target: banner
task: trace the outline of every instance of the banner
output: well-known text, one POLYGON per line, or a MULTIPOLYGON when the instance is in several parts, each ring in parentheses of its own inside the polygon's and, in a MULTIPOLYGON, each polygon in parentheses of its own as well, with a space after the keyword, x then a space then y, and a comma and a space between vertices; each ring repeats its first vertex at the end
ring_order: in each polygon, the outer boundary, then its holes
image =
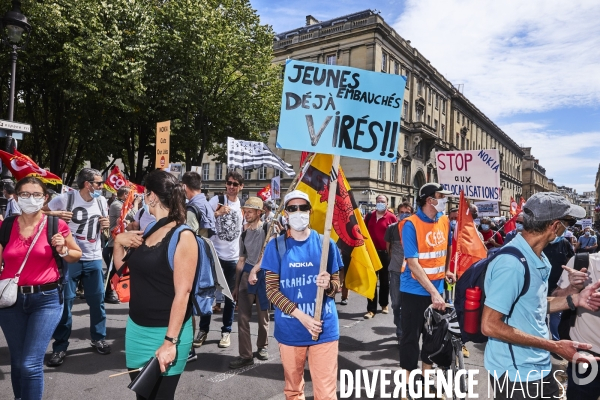
POLYGON ((170 121, 166 121, 162 122, 158 122, 156 128, 156 145, 155 143, 156 152, 155 167, 162 169, 166 168, 169 164, 170 146, 170 121))
POLYGON ((579 222, 581 223, 582 229, 585 229, 587 227, 592 227, 592 219, 581 219, 579 222))
POLYGON ((462 275, 471 265, 477 261, 487 257, 487 250, 479 236, 473 219, 470 210, 469 205, 462 191, 460 194, 458 218, 453 237, 451 263, 451 268, 457 275, 458 280, 462 275))
MULTIPOLYGON (((377 252, 367 230, 348 183, 340 167, 338 175, 338 181, 331 233, 331 237, 336 243, 341 253, 343 262, 347 267, 345 281, 347 288, 367 298, 373 298, 377 281, 376 271, 382 268, 377 252)), ((318 154, 307 169, 297 189, 308 194, 312 207, 310 226, 318 232, 323 233, 328 201, 330 173, 332 165, 333 156, 329 155, 318 154)))
POLYGON ((501 201, 500 172, 500 164, 499 153, 497 149, 486 150, 446 151, 436 153, 437 169, 438 179, 445 189, 454 193, 450 196, 460 196, 460 192, 464 190, 464 197, 472 199, 501 201))
POLYGON ((474 203, 478 210, 478 216, 481 217, 487 216, 490 217, 500 216, 499 203, 494 201, 478 201, 474 203))
POLYGON ((263 201, 267 201, 271 199, 271 190, 270 185, 268 185, 265 187, 257 192, 257 196, 261 198, 263 201))
POLYGON ((58 176, 40 167, 29 157, 21 153, 15 149, 13 154, 0 150, 0 158, 5 166, 8 168, 17 181, 25 177, 30 176, 36 177, 45 183, 55 185, 62 184, 62 179, 58 176))
POLYGON ((271 179, 271 199, 275 200, 276 199, 280 199, 280 178, 281 177, 277 176, 271 179))
POLYGON ((277 137, 277 148, 314 152, 385 161, 395 161, 397 157, 401 111, 406 82, 406 77, 399 75, 373 72, 355 68, 288 60, 285 69, 281 114, 277 137))
POLYGON ((125 186, 129 186, 139 194, 143 194, 145 190, 144 186, 133 183, 127 180, 123 173, 120 171, 119 167, 114 165, 104 184, 104 189, 110 192, 115 194, 120 188, 125 186))

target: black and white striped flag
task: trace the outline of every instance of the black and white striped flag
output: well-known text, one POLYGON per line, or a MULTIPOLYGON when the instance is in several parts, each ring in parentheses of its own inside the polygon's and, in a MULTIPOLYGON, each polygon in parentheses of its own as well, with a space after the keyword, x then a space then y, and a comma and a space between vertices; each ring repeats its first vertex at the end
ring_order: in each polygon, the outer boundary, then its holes
POLYGON ((232 169, 239 168, 246 170, 251 169, 257 169, 263 166, 271 167, 279 170, 285 173, 289 176, 294 176, 295 174, 291 164, 286 163, 282 159, 272 152, 266 144, 261 142, 238 140, 228 137, 227 141, 228 153, 228 168, 232 169))

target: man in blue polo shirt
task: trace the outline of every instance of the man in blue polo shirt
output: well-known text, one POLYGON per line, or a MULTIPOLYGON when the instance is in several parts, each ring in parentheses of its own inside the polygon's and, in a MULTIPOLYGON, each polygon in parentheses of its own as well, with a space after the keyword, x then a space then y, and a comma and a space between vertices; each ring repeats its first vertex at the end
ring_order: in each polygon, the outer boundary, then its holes
POLYGON ((573 225, 577 219, 586 215, 584 209, 570 203, 558 193, 542 192, 532 196, 524 206, 522 233, 514 238, 508 246, 517 248, 523 255, 529 270, 530 288, 519 298, 524 284, 525 272, 523 262, 511 255, 499 255, 488 266, 485 281, 486 296, 481 325, 482 333, 489 337, 484 356, 484 364, 489 373, 495 399, 522 399, 559 398, 561 390, 551 373, 550 351, 555 353, 570 361, 584 358, 577 349, 590 349, 591 345, 562 340, 558 341, 549 340, 546 319, 547 313, 580 307, 596 311, 600 305, 600 294, 594 291, 600 286, 600 282, 589 286, 585 291, 573 296, 547 298, 548 280, 552 266, 542 251, 548 244, 563 236, 569 225, 573 225))

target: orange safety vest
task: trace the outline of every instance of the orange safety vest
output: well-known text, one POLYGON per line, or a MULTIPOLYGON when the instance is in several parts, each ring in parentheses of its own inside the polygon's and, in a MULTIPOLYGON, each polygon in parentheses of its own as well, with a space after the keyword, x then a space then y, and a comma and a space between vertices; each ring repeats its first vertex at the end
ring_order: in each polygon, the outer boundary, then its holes
MULTIPOLYGON (((424 222, 415 214, 404 220, 410 220, 415 228, 418 248, 418 257, 420 266, 422 267, 430 280, 435 280, 444 279, 445 275, 445 267, 446 263, 449 231, 450 227, 448 217, 444 215, 434 222, 424 222)), ((407 265, 406 260, 401 270, 404 272, 407 265)), ((414 274, 411 274, 414 279, 414 274)))

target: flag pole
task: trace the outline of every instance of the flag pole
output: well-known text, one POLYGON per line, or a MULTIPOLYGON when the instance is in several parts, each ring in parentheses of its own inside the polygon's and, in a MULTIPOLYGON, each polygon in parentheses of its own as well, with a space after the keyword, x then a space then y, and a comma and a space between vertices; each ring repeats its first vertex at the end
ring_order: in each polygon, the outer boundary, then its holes
MULTIPOLYGON (((329 247, 335 200, 337 190, 340 155, 334 155, 330 175, 328 199, 326 216, 324 228, 322 251, 320 263, 320 273, 327 270, 327 265, 329 253, 329 247)), ((321 322, 322 306, 323 304, 324 288, 318 286, 314 316, 314 320, 321 322)), ((315 341, 318 340, 319 335, 315 335, 311 338, 315 341)))

